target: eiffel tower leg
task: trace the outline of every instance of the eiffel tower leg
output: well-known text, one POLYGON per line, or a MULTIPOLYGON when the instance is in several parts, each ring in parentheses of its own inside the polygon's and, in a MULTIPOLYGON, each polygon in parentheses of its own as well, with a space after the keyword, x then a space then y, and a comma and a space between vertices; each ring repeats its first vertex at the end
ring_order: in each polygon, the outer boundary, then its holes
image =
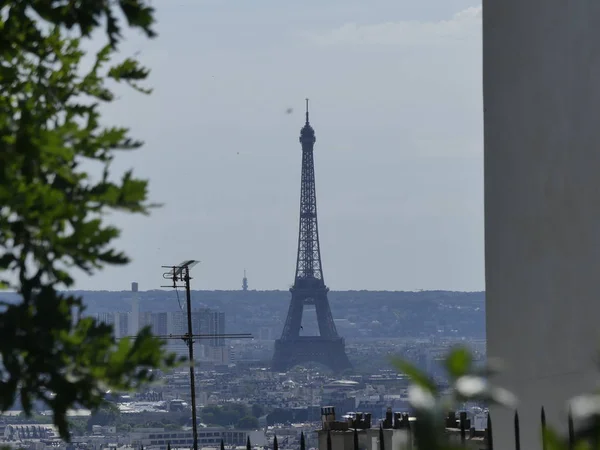
POLYGON ((292 289, 292 297, 288 311, 288 313, 282 334, 282 336, 288 339, 292 339, 300 335, 300 331, 302 320, 304 308, 304 299, 298 297, 292 289))
POLYGON ((338 337, 338 335, 329 304, 326 291, 315 300, 316 315, 318 323, 320 336, 333 339, 338 337))

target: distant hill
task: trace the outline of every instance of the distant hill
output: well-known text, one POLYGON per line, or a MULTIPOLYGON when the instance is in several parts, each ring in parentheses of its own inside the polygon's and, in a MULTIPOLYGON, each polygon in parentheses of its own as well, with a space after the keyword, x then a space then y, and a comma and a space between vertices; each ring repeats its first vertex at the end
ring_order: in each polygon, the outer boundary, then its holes
MULTIPOLYGON (((341 334, 349 338, 358 336, 383 337, 427 336, 434 334, 480 337, 485 336, 485 292, 422 291, 418 292, 366 291, 331 291, 328 296, 335 319, 345 319, 338 327, 341 334)), ((289 291, 192 291, 193 308, 205 306, 225 312, 228 331, 257 333, 260 327, 271 328, 274 336, 279 334, 286 316, 290 298, 289 291)), ((72 293, 82 296, 89 312, 130 311, 131 291, 73 291, 72 293)), ((184 306, 185 292, 153 290, 140 292, 140 310, 145 311, 177 311, 180 307, 178 301, 184 306)), ((13 301, 17 299, 14 294, 1 293, 0 300, 13 301)))

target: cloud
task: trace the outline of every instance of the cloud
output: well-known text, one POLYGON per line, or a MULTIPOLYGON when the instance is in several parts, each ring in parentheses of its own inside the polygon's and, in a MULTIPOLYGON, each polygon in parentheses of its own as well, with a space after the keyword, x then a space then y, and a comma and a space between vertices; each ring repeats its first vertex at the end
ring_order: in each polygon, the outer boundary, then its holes
POLYGON ((324 32, 309 32, 305 36, 315 44, 324 46, 339 45, 352 45, 379 46, 384 45, 413 47, 417 46, 442 45, 458 41, 480 40, 481 32, 481 6, 473 6, 454 14, 450 19, 435 22, 407 21, 390 22, 378 24, 366 24, 348 23, 336 29, 324 32))

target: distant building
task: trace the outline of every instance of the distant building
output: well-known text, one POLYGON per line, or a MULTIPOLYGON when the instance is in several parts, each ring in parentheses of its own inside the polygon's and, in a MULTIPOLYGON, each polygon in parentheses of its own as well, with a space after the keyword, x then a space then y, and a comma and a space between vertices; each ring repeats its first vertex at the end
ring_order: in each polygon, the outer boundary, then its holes
POLYGON ((246 271, 244 268, 244 276, 242 282, 242 289, 243 291, 247 291, 248 289, 248 281, 246 273, 246 271))
POLYGON ((120 338, 125 337, 130 335, 129 329, 130 319, 130 313, 126 312, 114 312, 114 332, 116 338, 120 338))
POLYGON ((139 315, 140 313, 139 306, 138 282, 132 282, 131 289, 132 293, 131 304, 131 314, 130 314, 128 331, 133 335, 137 334, 140 328, 139 315))
POLYGON ((99 313, 95 313, 95 319, 99 322, 108 325, 114 325, 115 321, 115 314, 111 312, 103 312, 99 313))
POLYGON ((228 364, 230 361, 230 355, 229 348, 224 346, 215 347, 213 346, 205 346, 205 355, 206 359, 218 364, 228 364))
MULTIPOLYGON (((216 311, 212 311, 208 313, 209 321, 208 334, 213 334, 217 335, 225 333, 225 313, 216 311)), ((210 345, 217 347, 225 347, 225 342, 224 338, 220 337, 216 337, 215 339, 211 339, 210 345)))
MULTIPOLYGON (((191 317, 192 321, 192 333, 198 335, 204 335, 203 339, 196 339, 195 354, 197 358, 204 359, 225 364, 229 362, 229 349, 225 346, 225 338, 217 336, 225 333, 225 313, 205 308, 192 311, 191 317), (212 338, 206 335, 215 335, 212 338)), ((187 315, 183 310, 174 312, 142 313, 140 323, 147 321, 151 325, 153 334, 158 336, 173 335, 185 335, 188 331, 187 315), (145 313, 149 315, 147 319, 145 313)), ((186 357, 188 353, 187 345, 181 340, 174 339, 168 341, 169 350, 186 357)))
MULTIPOLYGON (((169 443, 172 448, 190 448, 193 444, 192 430, 167 430, 163 428, 153 428, 151 429, 136 429, 130 433, 131 442, 134 447, 142 446, 147 448, 151 447, 157 450, 166 450, 169 443)), ((248 437, 253 438, 253 442, 257 441, 257 432, 225 429, 221 427, 206 427, 198 430, 198 441, 199 447, 217 447, 223 439, 225 445, 230 446, 245 446, 248 437)))
POLYGON ((141 329, 147 327, 152 327, 153 319, 153 313, 145 311, 146 312, 139 312, 138 317, 139 329, 141 329))
MULTIPOLYGON (((381 429, 378 424, 373 422, 370 414, 357 413, 346 417, 342 420, 336 420, 335 407, 322 407, 322 429, 317 431, 318 437, 318 450, 324 450, 330 448, 334 450, 344 450, 354 448, 354 436, 356 431, 359 443, 359 448, 369 450, 408 448, 414 448, 413 435, 409 430, 414 424, 414 418, 405 413, 393 413, 391 409, 386 410, 385 418, 381 423, 381 429), (331 448, 327 444, 328 436, 331 440, 331 448), (381 437, 384 441, 382 446, 381 437)), ((477 450, 487 447, 484 431, 473 429, 469 420, 467 426, 468 432, 463 446, 467 449, 477 450)), ((446 426, 446 432, 452 441, 456 443, 460 442, 460 431, 456 422, 450 426, 447 419, 446 426)))
POLYGON ((171 334, 171 326, 169 326, 172 321, 170 315, 172 314, 168 312, 162 312, 158 313, 154 313, 151 315, 151 319, 152 333, 157 336, 163 336, 171 334))

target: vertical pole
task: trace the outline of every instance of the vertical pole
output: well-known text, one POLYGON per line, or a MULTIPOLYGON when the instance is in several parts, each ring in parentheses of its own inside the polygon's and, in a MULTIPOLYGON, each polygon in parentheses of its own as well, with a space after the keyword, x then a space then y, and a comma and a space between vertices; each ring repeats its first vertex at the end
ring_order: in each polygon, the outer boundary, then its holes
POLYGON ((570 450, 574 449, 575 445, 575 438, 574 425, 573 418, 571 410, 569 410, 568 417, 568 426, 569 444, 569 448, 570 450))
POLYGON ((489 450, 493 450, 493 440, 492 421, 490 412, 488 412, 487 423, 487 449, 489 450))
POLYGON ((546 419, 545 410, 543 406, 541 409, 541 421, 542 441, 542 450, 546 450, 546 419))
POLYGON ((193 450, 198 450, 198 443, 196 401, 195 378, 193 344, 193 335, 191 309, 191 297, 190 284, 189 267, 185 265, 184 273, 184 277, 186 292, 187 318, 188 332, 189 367, 190 373, 191 398, 192 418, 193 442, 193 450))
POLYGON ((466 412, 460 412, 460 431, 461 445, 465 446, 466 438, 466 412))
POLYGON ((514 418, 514 424, 515 444, 515 450, 519 450, 521 449, 520 442, 520 425, 519 416, 517 411, 515 411, 514 418))

